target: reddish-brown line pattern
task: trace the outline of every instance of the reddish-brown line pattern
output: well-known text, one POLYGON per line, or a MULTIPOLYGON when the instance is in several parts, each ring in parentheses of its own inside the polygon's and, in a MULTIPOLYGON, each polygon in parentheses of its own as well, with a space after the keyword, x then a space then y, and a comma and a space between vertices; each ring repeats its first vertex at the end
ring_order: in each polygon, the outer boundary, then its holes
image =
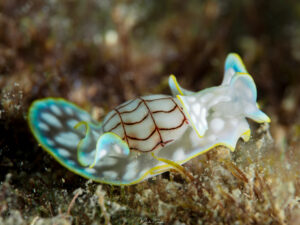
POLYGON ((139 107, 142 103, 143 102, 139 102, 139 103, 134 109, 126 111, 121 112, 121 114, 129 113, 133 112, 139 108, 139 107))
MULTIPOLYGON (((129 149, 134 150, 144 152, 148 152, 152 151, 160 144, 166 145, 168 143, 174 140, 172 139, 167 141, 166 141, 162 143, 163 142, 158 142, 151 150, 143 151, 136 148, 131 148, 129 149)), ((185 120, 184 118, 181 123, 178 126, 170 128, 158 128, 161 130, 172 130, 180 128, 184 124, 185 120)), ((134 140, 143 141, 148 139, 155 133, 156 129, 154 129, 149 136, 143 139, 139 138, 137 138, 133 137, 133 138, 128 136, 129 138, 134 140)))
MULTIPOLYGON (((121 114, 130 113, 136 110, 137 110, 137 109, 141 104, 143 102, 141 102, 132 110, 127 111, 119 112, 119 108, 116 107, 114 110, 118 110, 118 113, 121 114)), ((103 126, 103 127, 106 126, 107 122, 111 120, 116 114, 117 113, 114 114, 108 119, 106 121, 103 126)))
MULTIPOLYGON (((141 120, 133 122, 123 122, 125 126, 126 125, 133 125, 143 122, 149 115, 149 111, 141 120)), ((160 113, 170 113, 172 112, 177 108, 179 107, 175 104, 175 105, 172 109, 167 111, 161 110, 154 111, 152 112, 153 114, 160 113)), ((118 127, 121 123, 120 122, 118 123, 112 128, 107 131, 110 132, 118 127)), ((121 112, 120 112, 121 114, 123 113, 121 112)))
POLYGON ((177 107, 176 103, 175 105, 172 109, 167 111, 161 110, 154 111, 152 112, 153 114, 158 113, 170 113, 174 111, 177 107))
POLYGON ((164 131, 165 130, 169 130, 167 131, 177 129, 181 127, 182 125, 183 127, 183 123, 184 124, 186 120, 184 118, 182 121, 178 126, 170 128, 159 128, 159 129, 164 131))
POLYGON ((110 119, 108 119, 104 122, 103 127, 105 127, 108 122, 116 115, 118 114, 116 113, 115 113, 108 118, 110 119))
POLYGON ((149 111, 141 120, 134 122, 124 122, 125 125, 133 125, 143 122, 149 115, 149 111))
POLYGON ((114 109, 117 113, 119 117, 123 128, 125 138, 125 142, 126 141, 128 146, 129 146, 129 142, 128 141, 126 132, 125 127, 123 123, 123 118, 122 120, 121 113, 117 110, 119 109, 114 109))
POLYGON ((171 102, 172 100, 173 102, 180 111, 184 118, 184 120, 187 124, 188 123, 187 119, 185 115, 180 106, 178 106, 178 104, 173 100, 175 99, 171 98, 171 102))
MULTIPOLYGON (((149 100, 145 100, 145 101, 150 102, 158 100, 161 100, 170 99, 177 105, 172 98, 173 97, 163 97, 165 98, 153 99, 149 100)), ((120 114, 133 112, 134 111, 141 105, 142 101, 137 105, 137 107, 132 110, 128 111, 120 112, 120 114)), ((110 119, 108 119, 103 123, 103 127, 105 127, 108 122, 117 114, 115 113, 108 118, 110 119)), ((115 107, 118 109, 122 108, 133 102, 133 101, 137 99, 134 99, 125 105, 118 108, 119 107, 115 107)))
POLYGON ((162 97, 164 98, 152 99, 145 100, 143 101, 150 102, 158 100, 161 100, 172 99, 172 97, 162 97))
POLYGON ((120 121, 119 123, 118 123, 112 128, 107 131, 108 132, 110 132, 118 127, 121 123, 120 121))
POLYGON ((142 101, 132 110, 121 112, 118 111, 118 109, 122 108, 133 102, 135 99, 123 106, 118 108, 115 108, 116 113, 112 115, 109 119, 107 119, 104 125, 104 126, 117 114, 118 114, 121 122, 115 125, 115 127, 110 129, 112 130, 119 126, 121 123, 124 131, 124 137, 121 139, 126 140, 126 141, 131 150, 143 152, 149 152, 154 150, 159 144, 163 147, 168 143, 172 141, 173 141, 173 139, 163 142, 162 137, 160 133, 160 130, 172 130, 180 128, 187 120, 185 115, 182 111, 182 110, 174 100, 172 97, 167 97, 163 98, 146 100, 142 98, 138 98, 142 101), (125 128, 125 125, 133 125, 141 122, 147 118, 149 114, 150 114, 155 126, 155 128, 148 137, 144 138, 131 137, 127 135, 125 128), (155 113, 170 113, 176 109, 177 108, 178 108, 184 118, 180 125, 170 128, 159 128, 156 123, 154 119, 152 114, 155 113), (136 148, 131 148, 129 145, 128 138, 130 139, 143 141, 149 139, 157 130, 161 141, 156 144, 151 150, 144 151, 136 148), (125 123, 122 119, 121 114, 133 112, 138 109, 142 102, 148 110, 148 113, 142 120, 130 123, 125 123), (167 111, 161 110, 159 110, 152 112, 146 102, 150 102, 162 100, 166 100, 164 99, 168 99, 172 101, 175 105, 172 109, 167 111))
POLYGON ((144 138, 141 138, 128 136, 126 137, 133 140, 141 141, 144 141, 150 138, 157 130, 155 128, 148 136, 144 138))
POLYGON ((144 103, 145 106, 149 112, 155 126, 155 130, 157 130, 159 137, 161 141, 161 146, 164 147, 163 140, 157 125, 152 113, 149 107, 144 99, 140 97, 139 99, 141 99, 144 103))
MULTIPOLYGON (((141 120, 134 122, 124 122, 123 121, 124 125, 130 125, 128 126, 133 125, 143 122, 149 115, 149 111, 141 120)), ((120 121, 119 123, 118 123, 112 128, 107 132, 110 132, 118 127, 121 123, 120 121)))
MULTIPOLYGON (((162 144, 163 146, 172 141, 174 140, 172 139, 164 142, 158 142, 151 150, 147 150, 145 151, 144 149, 144 151, 137 148, 129 148, 132 150, 142 152, 150 152, 154 150, 158 145, 162 144)), ((160 130, 172 130, 177 129, 183 126, 183 125, 186 120, 185 116, 184 119, 182 121, 178 126, 170 128, 157 128, 160 130)), ((146 141, 149 138, 155 133, 156 129, 155 128, 147 138, 145 138, 146 141)), ((134 138, 134 140, 139 140, 143 141, 144 139, 134 138)))
MULTIPOLYGON (((141 102, 132 110, 127 111, 119 112, 120 108, 122 108, 133 102, 135 100, 137 99, 135 99, 131 101, 125 105, 120 107, 117 107, 113 110, 117 109, 120 114, 129 113, 133 112, 134 111, 140 106, 142 102, 141 102)), ((115 112, 113 115, 108 118, 110 119, 107 119, 103 125, 103 127, 107 125, 106 124, 117 114, 115 112)))

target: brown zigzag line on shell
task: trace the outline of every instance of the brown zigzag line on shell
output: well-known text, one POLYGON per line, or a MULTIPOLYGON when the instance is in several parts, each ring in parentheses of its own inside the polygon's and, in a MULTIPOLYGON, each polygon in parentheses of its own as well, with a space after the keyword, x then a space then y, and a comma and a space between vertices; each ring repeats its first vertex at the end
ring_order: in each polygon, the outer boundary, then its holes
MULTIPOLYGON (((177 129, 183 126, 183 125, 186 121, 185 117, 180 124, 178 126, 170 128, 159 128, 160 130, 165 131, 167 130, 168 131, 172 130, 177 129)), ((142 139, 134 137, 132 137, 126 136, 130 139, 138 141, 144 141, 148 139, 155 133, 156 129, 154 129, 150 134, 148 137, 142 139)), ((156 148, 152 148, 151 150, 146 150, 146 151, 138 149, 139 148, 134 148, 130 147, 130 151, 131 150, 142 152, 149 152, 154 150, 156 148)), ((161 141, 157 143, 155 147, 157 147, 157 145, 161 144, 163 146, 168 143, 174 140, 167 140, 169 141, 161 142, 161 141)), ((124 141, 124 136, 123 139, 124 141)))
MULTIPOLYGON (((150 102, 162 100, 169 99, 175 103, 177 105, 175 102, 172 97, 163 97, 165 98, 161 98, 149 100, 145 100, 146 102, 150 102)), ((132 110, 121 112, 120 112, 121 114, 125 113, 129 113, 134 111, 138 109, 137 108, 141 105, 142 101, 140 102, 139 102, 137 106, 132 110)), ((110 119, 108 119, 103 123, 103 127, 105 127, 108 122, 116 115, 118 114, 116 113, 115 113, 108 118, 110 119)), ((118 109, 119 111, 119 109, 124 107, 131 103, 135 100, 136 100, 141 98, 137 98, 135 99, 134 99, 129 102, 125 105, 120 107, 116 107, 116 109, 118 109)))
MULTIPOLYGON (((141 120, 133 122, 124 122, 124 125, 129 125, 127 126, 134 125, 135 125, 142 122, 149 116, 149 111, 141 120)), ((162 113, 170 113, 176 110, 177 107, 178 109, 178 107, 176 104, 172 109, 167 111, 161 110, 154 111, 152 112, 153 114, 162 113)), ((111 128, 107 131, 105 132, 110 132, 118 127, 120 127, 118 126, 122 123, 121 122, 117 123, 114 127, 111 128)), ((181 113, 180 109, 179 110, 181 113)))

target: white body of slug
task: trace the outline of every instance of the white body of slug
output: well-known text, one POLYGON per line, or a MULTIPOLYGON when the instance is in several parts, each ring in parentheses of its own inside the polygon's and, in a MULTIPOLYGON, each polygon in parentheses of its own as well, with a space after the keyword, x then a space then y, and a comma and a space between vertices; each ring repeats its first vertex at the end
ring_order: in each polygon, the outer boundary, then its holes
POLYGON ((45 150, 67 168, 82 176, 100 182, 118 185, 125 185, 137 183, 145 179, 168 170, 173 166, 158 158, 170 160, 178 164, 182 164, 195 157, 218 145, 225 145, 233 151, 238 140, 241 136, 246 142, 250 137, 250 130, 246 117, 258 122, 270 122, 269 118, 257 108, 256 99, 256 88, 253 80, 246 70, 239 56, 231 53, 227 58, 225 64, 225 73, 223 81, 220 86, 209 88, 199 92, 191 92, 180 87, 174 76, 170 76, 169 83, 173 96, 161 95, 154 95, 141 97, 128 101, 113 109, 100 124, 94 121, 88 113, 74 105, 62 99, 48 98, 34 102, 30 108, 28 117, 30 127, 35 137, 45 150))

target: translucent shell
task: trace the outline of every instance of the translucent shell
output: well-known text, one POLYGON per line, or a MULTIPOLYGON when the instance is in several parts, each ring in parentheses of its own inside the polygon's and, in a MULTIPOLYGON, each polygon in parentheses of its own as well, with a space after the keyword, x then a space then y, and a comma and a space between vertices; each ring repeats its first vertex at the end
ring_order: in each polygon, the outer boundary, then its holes
POLYGON ((63 99, 47 98, 33 102, 28 112, 28 122, 33 135, 43 148, 59 162, 70 170, 82 176, 99 182, 117 185, 126 185, 133 184, 166 171, 195 157, 219 145, 224 145, 234 151, 237 141, 241 138, 245 141, 249 140, 251 134, 247 117, 259 123, 270 122, 270 118, 258 108, 256 87, 252 77, 248 73, 240 57, 233 53, 226 58, 224 77, 221 85, 196 92, 189 91, 181 87, 173 74, 169 78, 169 85, 173 96, 161 95, 154 95, 141 97, 128 101, 113 109, 104 119, 102 123, 93 120, 89 114, 75 105, 63 99))
POLYGON ((179 138, 184 133, 187 128, 187 119, 180 106, 177 99, 166 95, 152 95, 137 98, 133 100, 128 101, 117 107, 108 114, 103 121, 103 127, 102 125, 103 132, 113 132, 124 140, 132 151, 145 152, 149 152, 160 149, 163 147, 179 138))

